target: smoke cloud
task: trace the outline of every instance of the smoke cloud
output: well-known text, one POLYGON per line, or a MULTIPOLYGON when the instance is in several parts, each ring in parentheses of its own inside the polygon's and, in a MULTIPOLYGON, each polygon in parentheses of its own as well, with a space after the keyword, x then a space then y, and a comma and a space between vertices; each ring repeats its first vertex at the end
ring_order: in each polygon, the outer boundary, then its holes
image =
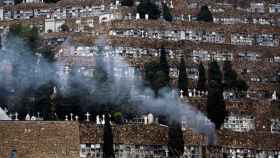
MULTIPOLYGON (((58 65, 64 68, 66 67, 65 63, 51 63, 38 54, 31 51, 22 40, 16 37, 11 38, 0 51, 1 56, 0 63, 2 67, 0 70, 0 85, 8 93, 20 93, 31 87, 35 89, 51 80, 60 86, 57 88, 65 95, 67 95, 69 83, 69 75, 72 75, 71 80, 76 82, 81 86, 86 87, 91 89, 92 100, 101 104, 107 104, 120 105, 124 102, 129 101, 131 104, 136 105, 145 111, 165 115, 169 118, 178 121, 182 121, 185 127, 207 135, 210 143, 214 143, 215 137, 215 131, 213 123, 202 113, 200 112, 192 106, 179 100, 177 90, 171 90, 167 88, 163 88, 160 92, 160 97, 155 97, 154 93, 149 87, 145 87, 144 81, 140 79, 138 70, 128 64, 124 58, 118 55, 115 49, 109 47, 106 41, 106 37, 102 36, 96 41, 95 50, 97 68, 102 68, 107 75, 107 84, 102 84, 94 77, 90 80, 86 79, 78 73, 70 74, 66 74, 59 70, 58 65)), ((1 108, 0 111, 0 120, 5 119, 9 119, 1 108)), ((73 47, 67 42, 62 46, 67 47, 73 47)))
MULTIPOLYGON (((194 107, 185 102, 183 102, 180 100, 176 89, 172 90, 166 88, 160 89, 160 97, 155 97, 154 93, 149 87, 145 87, 144 81, 140 79, 136 69, 132 67, 128 64, 124 58, 116 54, 114 50, 105 50, 107 43, 105 37, 101 37, 96 43, 97 47, 103 48, 101 51, 104 58, 100 65, 105 69, 106 73, 110 75, 110 85, 109 89, 111 89, 110 93, 103 94, 100 97, 99 101, 103 103, 106 102, 109 104, 112 103, 121 102, 123 100, 129 99, 133 104, 138 106, 142 108, 146 111, 152 112, 165 115, 170 119, 177 121, 182 121, 185 128, 190 128, 197 132, 202 133, 208 136, 208 140, 211 144, 215 143, 215 127, 213 123, 202 113, 194 107)), ((98 89, 94 90, 98 92, 98 89)))
POLYGON ((11 120, 7 115, 5 111, 0 107, 0 120, 11 120))

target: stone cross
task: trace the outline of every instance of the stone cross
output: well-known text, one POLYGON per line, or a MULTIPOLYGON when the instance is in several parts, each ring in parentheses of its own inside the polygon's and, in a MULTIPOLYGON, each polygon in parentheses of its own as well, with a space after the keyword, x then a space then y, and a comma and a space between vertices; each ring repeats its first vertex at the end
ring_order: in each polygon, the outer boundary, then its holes
POLYGON ((191 15, 189 13, 188 18, 188 20, 191 21, 191 15))
POLYGON ((180 93, 180 98, 183 99, 184 98, 183 93, 184 92, 181 88, 180 93))
POLYGON ((70 113, 70 120, 73 121, 73 113, 70 113))
POLYGON ((77 122, 79 118, 76 114, 75 119, 77 122))
POLYGON ((15 115, 15 119, 17 122, 18 118, 18 113, 16 111, 15 115))
POLYGON ((196 89, 193 89, 193 95, 196 96, 196 89))
POLYGON ((89 122, 90 120, 89 121, 90 114, 88 112, 84 115, 86 116, 86 121, 89 122))

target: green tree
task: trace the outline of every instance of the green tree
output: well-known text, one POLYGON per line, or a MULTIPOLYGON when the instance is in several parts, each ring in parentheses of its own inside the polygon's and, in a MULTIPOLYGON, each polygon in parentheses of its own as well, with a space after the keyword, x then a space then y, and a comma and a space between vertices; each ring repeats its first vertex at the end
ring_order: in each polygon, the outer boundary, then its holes
POLYGON ((114 112, 113 117, 115 123, 118 124, 122 124, 123 122, 123 114, 120 112, 114 112))
POLYGON ((203 6, 202 6, 197 16, 197 21, 212 22, 213 22, 213 18, 212 14, 208 8, 208 7, 209 6, 205 5, 203 6))
POLYGON ((237 91, 247 91, 247 90, 249 87, 246 82, 247 81, 245 81, 241 79, 237 79, 235 82, 234 86, 237 91))
POLYGON ((23 3, 22 2, 23 0, 15 0, 15 4, 23 3))
POLYGON ((233 89, 235 85, 234 85, 237 79, 237 73, 232 69, 232 65, 230 61, 225 61, 223 65, 223 73, 224 87, 226 90, 231 89, 233 89))
POLYGON ((104 131, 103 136, 103 143, 104 141, 103 148, 103 157, 106 158, 114 158, 115 156, 114 157, 113 141, 113 135, 112 128, 110 122, 110 118, 108 114, 106 114, 105 119, 104 131))
POLYGON ((160 52, 160 59, 159 64, 157 61, 153 61, 145 64, 145 80, 148 81, 149 85, 154 91, 156 96, 158 96, 158 92, 161 88, 165 87, 169 87, 169 79, 170 81, 169 72, 169 67, 167 59, 167 52, 164 50, 166 49, 161 49, 160 52))
POLYGON ((222 125, 227 114, 226 111, 225 104, 223 98, 223 90, 222 85, 218 82, 214 80, 211 80, 208 85, 208 89, 207 104, 207 115, 210 120, 215 124, 215 128, 218 129, 220 129, 221 125, 222 125))
POLYGON ((169 127, 168 136, 168 143, 169 157, 172 158, 178 158, 183 154, 184 150, 184 144, 183 133, 181 125, 179 122, 173 120, 170 125, 169 127))
POLYGON ((208 83, 213 80, 214 81, 215 81, 220 84, 222 79, 222 74, 219 66, 217 62, 215 61, 213 61, 209 63, 208 70, 208 83))
POLYGON ((44 118, 45 118, 48 120, 54 120, 58 119, 56 113, 57 108, 57 104, 55 96, 56 95, 54 89, 55 86, 53 82, 52 83, 51 81, 45 84, 44 84, 37 89, 35 93, 35 105, 34 112, 40 112, 44 118))
POLYGON ((240 79, 238 79, 238 76, 236 72, 232 67, 232 65, 230 61, 225 61, 223 65, 223 71, 224 85, 224 89, 229 90, 229 89, 233 89, 239 91, 246 91, 248 89, 248 85, 247 84, 244 80, 240 79))
POLYGON ((122 6, 127 6, 132 7, 134 4, 134 0, 122 0, 121 2, 122 6))
POLYGON ((200 62, 198 69, 199 74, 197 86, 197 89, 201 91, 205 91, 206 89, 206 82, 205 69, 202 62, 200 62))
POLYGON ((170 23, 173 19, 171 12, 169 8, 165 3, 163 6, 163 17, 166 21, 170 21, 170 23))
POLYGON ((162 88, 168 86, 169 82, 169 77, 168 79, 166 73, 162 71, 160 65, 158 61, 152 61, 150 62, 145 64, 144 69, 145 67, 145 79, 148 83, 148 84, 153 90, 156 96, 158 95, 158 91, 162 88))
POLYGON ((181 59, 179 69, 178 85, 178 89, 181 90, 183 90, 185 96, 187 94, 188 86, 188 79, 186 69, 184 57, 181 57, 181 59))
POLYGON ((165 49, 163 47, 160 51, 160 69, 163 73, 164 72, 165 77, 166 81, 166 83, 169 83, 169 78, 170 80, 169 73, 169 65, 167 59, 167 53, 165 49))
POLYGON ((158 19, 160 17, 160 13, 161 13, 157 5, 152 2, 150 1, 152 0, 141 0, 140 4, 137 7, 137 11, 140 15, 140 18, 144 19, 145 18, 145 14, 148 14, 149 15, 149 19, 158 19))
POLYGON ((62 26, 61 24, 61 31, 64 32, 69 32, 70 30, 69 26, 67 24, 63 24, 62 26))

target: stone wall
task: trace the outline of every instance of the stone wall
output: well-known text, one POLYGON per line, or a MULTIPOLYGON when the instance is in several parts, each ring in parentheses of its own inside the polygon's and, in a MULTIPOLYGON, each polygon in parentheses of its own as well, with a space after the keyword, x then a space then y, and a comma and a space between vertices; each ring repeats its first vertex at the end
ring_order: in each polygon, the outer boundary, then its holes
POLYGON ((79 147, 80 143, 79 136, 79 124, 76 122, 65 122, 56 121, 58 122, 44 121, 45 122, 37 121, 0 121, 0 158, 6 158, 10 157, 11 151, 16 148, 17 157, 22 158, 79 158, 79 147))

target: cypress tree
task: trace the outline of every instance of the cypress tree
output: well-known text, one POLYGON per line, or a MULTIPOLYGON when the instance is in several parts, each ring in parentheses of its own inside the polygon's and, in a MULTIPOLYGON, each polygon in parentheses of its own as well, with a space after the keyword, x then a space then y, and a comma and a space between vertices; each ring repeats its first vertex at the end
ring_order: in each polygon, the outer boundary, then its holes
POLYGON ((199 64, 198 70, 199 74, 199 76, 197 85, 197 89, 201 91, 205 91, 206 89, 206 84, 205 86, 206 82, 205 69, 202 62, 199 64))
POLYGON ((158 92, 161 88, 165 87, 169 87, 169 79, 170 81, 169 72, 169 67, 167 59, 167 54, 165 50, 166 49, 161 49, 160 52, 160 61, 153 61, 145 64, 145 80, 148 81, 149 85, 154 91, 156 96, 158 96, 158 92))
POLYGON ((172 121, 169 127, 168 136, 168 143, 169 157, 172 158, 178 158, 183 154, 184 150, 184 145, 183 132, 180 123, 176 121, 172 121))
POLYGON ((208 70, 208 83, 213 80, 214 81, 215 81, 220 84, 221 83, 222 75, 220 68, 217 62, 215 61, 211 61, 213 62, 210 62, 208 70))
POLYGON ((181 57, 181 59, 179 69, 178 85, 178 89, 181 90, 183 90, 185 96, 187 94, 188 86, 188 79, 186 69, 184 57, 181 57))
POLYGON ((164 72, 162 70, 158 61, 151 61, 153 62, 146 63, 145 66, 145 80, 148 81, 148 85, 154 90, 156 96, 158 95, 158 91, 162 88, 168 86, 169 86, 169 76, 164 72))
POLYGON ((232 65, 230 61, 225 61, 223 65, 223 72, 224 88, 226 89, 230 89, 234 88, 234 85, 237 79, 237 73, 232 69, 232 65))
POLYGON ((137 11, 140 15, 141 20, 142 19, 145 18, 145 14, 148 14, 149 15, 149 19, 158 19, 160 16, 161 11, 159 9, 157 5, 152 2, 150 1, 152 0, 141 0, 140 4, 137 7, 137 11))
POLYGON ((167 53, 165 49, 163 47, 160 51, 160 64, 159 62, 160 66, 160 70, 163 72, 164 72, 166 80, 167 81, 169 82, 169 65, 167 59, 167 53))
POLYGON ((238 79, 238 76, 236 72, 232 67, 232 65, 230 61, 225 61, 223 65, 223 73, 224 87, 226 90, 233 89, 237 90, 238 91, 246 91, 248 89, 248 85, 247 84, 244 80, 240 79, 238 79))
POLYGON ((134 0, 122 0, 121 3, 122 6, 127 6, 132 7, 134 4, 134 0))
POLYGON ((171 12, 169 8, 165 3, 163 6, 163 18, 167 21, 171 22, 173 19, 171 12))
POLYGON ((226 112, 225 105, 223 98, 223 89, 221 84, 214 80, 211 80, 209 83, 208 87, 207 106, 207 115, 210 120, 215 124, 215 128, 217 129, 221 129, 220 128, 223 123, 226 116, 226 112))
POLYGON ((112 128, 110 122, 110 118, 108 114, 106 114, 105 119, 104 131, 103 136, 103 142, 104 140, 103 149, 103 158, 114 158, 115 156, 114 157, 113 141, 113 135, 112 128))
POLYGON ((212 22, 213 22, 213 18, 212 14, 209 9, 207 5, 205 5, 201 7, 200 11, 197 16, 197 21, 212 22))

